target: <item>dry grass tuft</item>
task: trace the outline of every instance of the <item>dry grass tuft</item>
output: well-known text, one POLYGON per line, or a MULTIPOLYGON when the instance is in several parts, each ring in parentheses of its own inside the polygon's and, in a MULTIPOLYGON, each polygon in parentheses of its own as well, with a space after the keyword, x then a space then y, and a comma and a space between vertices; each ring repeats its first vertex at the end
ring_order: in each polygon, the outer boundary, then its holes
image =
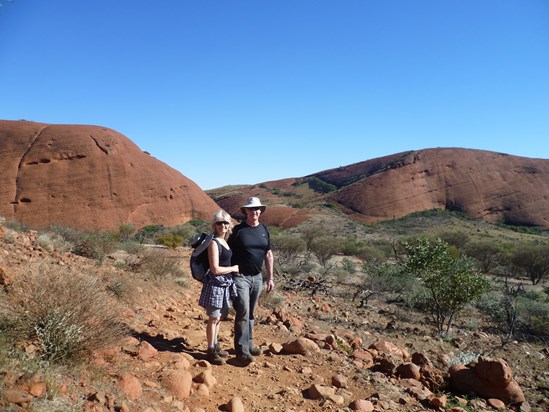
POLYGON ((45 264, 35 267, 30 267, 24 272, 15 277, 12 290, 0 302, 0 329, 3 324, 7 334, 16 341, 30 340, 40 348, 39 356, 51 362, 60 363, 83 360, 94 351, 106 347, 120 339, 128 331, 120 319, 120 311, 115 300, 97 276, 92 273, 76 273, 65 268, 45 264))

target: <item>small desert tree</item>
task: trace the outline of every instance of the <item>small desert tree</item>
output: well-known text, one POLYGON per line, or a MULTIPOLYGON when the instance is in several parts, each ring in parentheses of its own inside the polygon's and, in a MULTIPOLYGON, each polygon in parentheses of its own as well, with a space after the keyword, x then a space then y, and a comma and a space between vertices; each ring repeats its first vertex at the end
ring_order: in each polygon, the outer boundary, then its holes
POLYGON ((465 254, 475 259, 478 263, 479 269, 484 273, 490 273, 500 265, 504 251, 503 246, 492 241, 476 241, 468 244, 465 248, 465 254))
POLYGON ((456 259, 451 256, 448 244, 440 239, 432 240, 421 238, 415 242, 404 244, 408 257, 404 267, 411 274, 420 279, 429 293, 427 304, 439 333, 448 333, 457 314, 468 304, 473 302, 489 289, 489 281, 476 271, 471 260, 467 258, 456 259))
POLYGON ((324 269, 324 273, 327 273, 332 267, 330 261, 336 254, 340 252, 341 248, 341 244, 340 240, 332 236, 322 236, 313 240, 310 245, 310 250, 315 256, 318 260, 320 264, 324 269))
POLYGON ((541 280, 549 277, 549 245, 544 244, 542 245, 526 245, 518 247, 515 250, 512 254, 510 259, 514 270, 529 277, 533 285, 537 285, 541 280))
POLYGON ((301 236, 306 243, 307 249, 311 249, 311 245, 314 240, 321 236, 322 236, 323 232, 321 228, 317 226, 313 225, 309 226, 305 226, 301 231, 301 236))
POLYGON ((275 259, 276 259, 278 268, 293 264, 297 259, 306 249, 306 242, 300 237, 301 236, 283 233, 273 234, 271 237, 273 245, 275 259))

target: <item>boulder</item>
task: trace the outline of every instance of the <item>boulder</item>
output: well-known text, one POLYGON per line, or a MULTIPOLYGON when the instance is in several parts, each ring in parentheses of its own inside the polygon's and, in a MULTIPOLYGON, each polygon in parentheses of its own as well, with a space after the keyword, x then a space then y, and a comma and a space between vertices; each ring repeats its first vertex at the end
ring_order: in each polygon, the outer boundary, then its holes
POLYGON ((522 403, 526 400, 523 392, 516 381, 513 379, 511 370, 507 364, 503 359, 490 359, 480 357, 476 363, 472 363, 468 365, 453 365, 449 370, 451 389, 459 393, 474 393, 486 399, 493 398, 498 399, 506 404, 522 403))

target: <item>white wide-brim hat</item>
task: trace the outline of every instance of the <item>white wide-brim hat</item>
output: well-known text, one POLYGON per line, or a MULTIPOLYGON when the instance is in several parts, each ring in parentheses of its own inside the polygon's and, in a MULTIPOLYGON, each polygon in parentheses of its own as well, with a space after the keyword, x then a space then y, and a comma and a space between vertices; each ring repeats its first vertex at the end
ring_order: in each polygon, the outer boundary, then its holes
POLYGON ((194 249, 192 253, 193 256, 197 256, 207 249, 211 241, 214 237, 213 233, 208 234, 204 233, 197 233, 193 238, 191 242, 191 247, 194 249))
POLYGON ((261 212, 265 212, 266 206, 261 204, 261 202, 259 198, 255 197, 249 197, 246 204, 240 207, 242 208, 240 209, 243 214, 245 214, 245 209, 248 208, 252 208, 259 207, 261 211, 261 212))

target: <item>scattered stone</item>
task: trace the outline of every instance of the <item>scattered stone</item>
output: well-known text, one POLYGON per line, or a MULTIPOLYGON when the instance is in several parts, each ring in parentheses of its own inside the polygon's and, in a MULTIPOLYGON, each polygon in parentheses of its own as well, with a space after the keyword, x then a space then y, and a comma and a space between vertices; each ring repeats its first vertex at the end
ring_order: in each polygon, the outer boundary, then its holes
POLYGON ((375 349, 377 352, 392 355, 392 354, 396 355, 402 359, 402 360, 406 361, 410 358, 409 354, 406 349, 402 348, 395 344, 391 342, 385 340, 381 340, 374 343, 369 346, 369 349, 375 349))
POLYGON ((372 412, 375 410, 374 406, 371 401, 362 399, 358 399, 358 400, 353 401, 349 406, 351 410, 355 411, 364 412, 372 412))
POLYGON ((186 370, 181 370, 169 370, 164 372, 161 378, 162 385, 179 400, 183 400, 189 397, 190 395, 193 380, 192 376, 190 372, 186 370))
POLYGON ((337 388, 347 388, 348 386, 347 378, 344 376, 340 374, 339 374, 332 376, 332 385, 336 387, 337 388))
POLYGON ((505 403, 498 399, 490 398, 487 400, 488 405, 497 410, 505 410, 506 408, 506 407, 505 403))
POLYGON ((208 388, 212 388, 217 382, 217 379, 215 378, 211 369, 205 369, 207 370, 203 371, 193 378, 193 382, 205 384, 208 388))
POLYGON ((3 392, 2 396, 5 401, 10 404, 15 404, 23 407, 27 407, 32 401, 32 395, 25 391, 17 389, 8 389, 3 392))
POLYGON ((139 346, 139 351, 138 355, 140 359, 144 361, 148 361, 154 358, 158 355, 158 350, 152 346, 149 342, 145 341, 143 341, 139 346))
POLYGON ((297 339, 283 344, 283 351, 288 354, 300 354, 306 356, 310 356, 311 354, 319 352, 320 350, 319 346, 313 341, 303 337, 297 339))
POLYGON ((407 362, 402 364, 397 367, 396 372, 397 377, 407 379, 412 379, 419 380, 421 376, 420 371, 420 367, 415 364, 410 362, 407 362))
POLYGON ((430 405, 436 408, 445 408, 447 401, 447 396, 445 395, 434 395, 429 396, 427 399, 430 405))
POLYGON ((432 362, 429 360, 425 354, 417 352, 416 352, 412 354, 411 361, 416 365, 420 367, 431 366, 432 366, 432 362))
POLYGON ((239 397, 233 397, 225 406, 225 410, 228 412, 243 412, 245 411, 243 403, 241 398, 239 397))
POLYGON ((315 399, 326 398, 332 395, 335 395, 335 389, 332 387, 325 386, 317 384, 313 384, 308 390, 307 392, 310 398, 314 400, 315 399))
POLYGON ((271 343, 269 346, 269 351, 274 354, 279 354, 282 352, 283 348, 283 347, 281 344, 277 343, 271 343))
POLYGON ((118 382, 118 385, 122 391, 127 395, 129 399, 134 400, 139 400, 142 395, 142 387, 138 379, 133 375, 129 373, 125 373, 122 377, 118 382))

